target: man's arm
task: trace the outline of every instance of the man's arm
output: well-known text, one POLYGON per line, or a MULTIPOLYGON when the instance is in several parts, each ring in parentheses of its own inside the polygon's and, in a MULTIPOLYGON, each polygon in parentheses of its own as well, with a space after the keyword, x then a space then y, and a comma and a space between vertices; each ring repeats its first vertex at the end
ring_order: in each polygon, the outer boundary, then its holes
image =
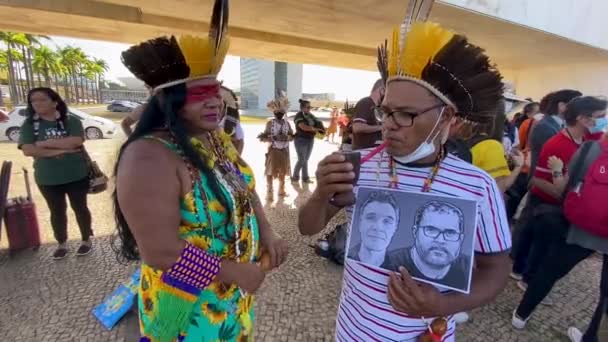
POLYGON ((359 121, 354 121, 352 127, 353 133, 358 134, 373 133, 377 132, 382 131, 382 126, 380 125, 370 125, 366 123, 359 121))
POLYGON ((133 132, 132 128, 131 127, 137 122, 132 117, 128 116, 121 121, 121 127, 126 136, 130 136, 133 132))
POLYGON ((553 183, 547 181, 536 177, 532 177, 531 184, 538 188, 545 193, 556 199, 560 199, 565 189, 568 182, 568 178, 563 176, 558 177, 553 177, 553 183))
POLYGON ((344 192, 353 191, 353 187, 352 183, 355 175, 352 171, 352 164, 348 163, 343 155, 338 153, 334 153, 325 158, 320 162, 316 172, 317 180, 317 187, 308 201, 300 209, 298 217, 298 227, 301 234, 306 235, 313 235, 318 233, 323 230, 329 221, 339 212, 340 208, 330 205, 329 201, 335 194, 344 192))

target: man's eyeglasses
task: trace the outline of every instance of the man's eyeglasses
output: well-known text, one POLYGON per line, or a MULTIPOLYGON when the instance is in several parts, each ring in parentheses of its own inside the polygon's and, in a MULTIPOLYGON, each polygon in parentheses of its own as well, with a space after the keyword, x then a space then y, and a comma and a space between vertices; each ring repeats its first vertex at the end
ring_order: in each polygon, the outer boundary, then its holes
POLYGON ((445 104, 441 104, 433 105, 432 107, 416 112, 398 111, 386 112, 380 107, 376 107, 374 111, 377 119, 381 122, 385 120, 389 117, 392 117, 396 125, 400 127, 409 127, 413 126, 415 118, 420 115, 424 114, 431 111, 435 109, 441 108, 445 106, 445 104))
POLYGON ((442 230, 436 227, 432 226, 423 226, 419 227, 423 231, 424 235, 430 238, 435 239, 442 235, 445 241, 454 242, 459 241, 464 234, 459 231, 451 229, 442 230))

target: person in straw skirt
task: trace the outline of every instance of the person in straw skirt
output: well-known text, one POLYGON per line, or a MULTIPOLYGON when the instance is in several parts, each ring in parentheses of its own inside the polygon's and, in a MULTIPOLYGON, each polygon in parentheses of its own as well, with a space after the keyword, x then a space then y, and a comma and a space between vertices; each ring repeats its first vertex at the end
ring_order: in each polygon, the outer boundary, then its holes
POLYGON ((283 197, 287 196, 285 189, 285 178, 290 172, 289 142, 293 140, 294 136, 292 128, 288 121, 284 118, 289 106, 289 102, 286 96, 282 95, 280 98, 270 101, 267 105, 268 109, 274 114, 274 118, 266 123, 265 131, 260 136, 260 140, 269 144, 268 151, 266 155, 265 172, 267 179, 267 194, 268 198, 272 198, 274 193, 273 188, 273 183, 274 179, 279 179, 279 197, 283 197))

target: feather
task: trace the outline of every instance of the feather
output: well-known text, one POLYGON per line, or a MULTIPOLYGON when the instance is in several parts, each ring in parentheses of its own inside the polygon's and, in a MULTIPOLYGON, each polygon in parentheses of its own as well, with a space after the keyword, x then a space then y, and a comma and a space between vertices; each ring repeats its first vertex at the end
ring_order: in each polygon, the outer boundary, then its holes
POLYGON ((398 69, 400 52, 399 45, 399 29, 397 26, 393 31, 390 48, 388 52, 389 53, 388 60, 388 74, 391 76, 397 75, 399 71, 398 69))
POLYGON ((185 35, 179 38, 179 45, 185 58, 187 63, 190 67, 190 77, 199 77, 209 75, 217 75, 221 68, 228 52, 230 39, 227 33, 228 23, 228 0, 216 0, 215 3, 211 20, 208 37, 185 35))
POLYGON ((425 21, 427 21, 433 6, 435 0, 423 0, 414 18, 414 22, 425 21))
POLYGON ((209 30, 209 40, 215 43, 214 49, 215 55, 220 51, 220 47, 227 33, 228 26, 229 12, 229 0, 215 0, 209 30))
POLYGON ((407 43, 404 48, 402 57, 400 63, 400 69, 404 74, 418 78, 422 78, 422 72, 431 60, 432 61, 439 51, 454 37, 454 33, 441 27, 438 24, 430 22, 419 22, 413 24, 409 33, 407 43))
POLYGON ((385 83, 388 78, 388 70, 387 49, 387 44, 388 44, 387 40, 385 40, 383 45, 378 46, 378 59, 377 64, 381 77, 384 81, 385 83))

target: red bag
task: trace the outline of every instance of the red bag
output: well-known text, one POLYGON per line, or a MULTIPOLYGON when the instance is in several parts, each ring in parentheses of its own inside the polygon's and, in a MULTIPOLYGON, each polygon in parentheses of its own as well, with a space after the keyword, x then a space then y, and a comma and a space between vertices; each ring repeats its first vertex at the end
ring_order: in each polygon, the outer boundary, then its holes
MULTIPOLYGON (((591 158, 589 167, 584 171, 584 178, 572 184, 572 188, 566 195, 564 201, 564 214, 571 224, 578 226, 579 228, 597 236, 604 237, 608 237, 608 203, 606 200, 608 197, 608 140, 604 140, 599 145, 599 154, 591 155, 590 150, 593 148, 592 143, 588 143, 586 150, 581 150, 581 154, 579 164, 585 164, 586 159, 591 158)), ((572 178, 577 176, 571 173, 572 178)), ((576 173, 574 169, 572 173, 576 173)))
POLYGON ((4 218, 9 244, 10 253, 13 254, 18 251, 30 248, 37 250, 41 243, 39 229, 39 225, 36 213, 36 208, 31 195, 28 173, 26 169, 23 169, 27 193, 27 197, 20 197, 9 199, 5 209, 4 218))

